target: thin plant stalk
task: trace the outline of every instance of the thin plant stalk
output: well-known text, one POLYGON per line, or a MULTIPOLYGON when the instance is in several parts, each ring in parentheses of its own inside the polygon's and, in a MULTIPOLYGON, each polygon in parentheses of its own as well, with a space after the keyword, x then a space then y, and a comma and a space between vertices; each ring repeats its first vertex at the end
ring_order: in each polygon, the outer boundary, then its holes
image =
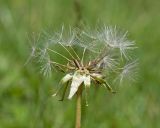
MULTIPOLYGON (((81 107, 82 103, 81 105, 82 99, 82 86, 81 84, 77 92, 77 96, 76 111, 76 117, 75 128, 81 128, 81 107)), ((81 1, 82 0, 74 0, 74 4, 76 17, 76 24, 75 24, 79 29, 80 27, 80 23, 82 18, 81 11, 81 3, 80 5, 81 1)), ((80 61, 80 58, 77 54, 77 56, 79 59, 80 61)), ((83 60, 83 57, 82 58, 83 60)))
POLYGON ((77 97, 76 110, 76 121, 75 128, 81 128, 81 112, 82 98, 82 85, 81 85, 78 90, 77 93, 77 97))

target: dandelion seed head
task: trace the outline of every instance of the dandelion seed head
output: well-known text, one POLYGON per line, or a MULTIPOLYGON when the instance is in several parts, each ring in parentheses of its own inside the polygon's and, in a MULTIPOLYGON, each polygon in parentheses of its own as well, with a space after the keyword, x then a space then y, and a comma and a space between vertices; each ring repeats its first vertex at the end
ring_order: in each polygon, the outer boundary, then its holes
POLYGON ((108 56, 105 56, 100 64, 105 64, 103 65, 105 69, 106 67, 106 70, 112 70, 113 71, 117 69, 118 64, 117 60, 111 57, 111 55, 106 55, 108 56))
MULTIPOLYGON (((96 27, 95 29, 87 28, 83 30, 71 28, 67 29, 63 26, 60 31, 52 33, 53 35, 44 32, 44 40, 40 41, 40 45, 32 48, 31 56, 36 56, 36 57, 41 65, 41 69, 40 72, 45 76, 50 76, 53 69, 63 72, 65 74, 61 81, 62 86, 63 85, 67 84, 67 87, 70 87, 69 95, 68 98, 71 99, 75 95, 77 91, 80 86, 85 86, 85 91, 92 86, 91 83, 98 85, 103 86, 111 92, 114 92, 112 88, 109 83, 112 80, 107 80, 112 77, 110 76, 114 73, 113 77, 116 77, 116 80, 119 80, 120 84, 126 80, 130 81, 134 81, 137 73, 135 69, 137 65, 137 61, 133 61, 130 63, 128 63, 122 68, 119 67, 125 63, 133 59, 128 55, 128 51, 133 51, 136 47, 134 42, 128 40, 127 35, 128 32, 123 32, 116 28, 118 27, 109 27, 104 25, 103 27, 96 27), (107 78, 105 77, 107 73, 107 78)), ((87 90, 86 92, 85 92, 87 97, 87 90)), ((57 91, 56 95, 59 93, 57 91)))

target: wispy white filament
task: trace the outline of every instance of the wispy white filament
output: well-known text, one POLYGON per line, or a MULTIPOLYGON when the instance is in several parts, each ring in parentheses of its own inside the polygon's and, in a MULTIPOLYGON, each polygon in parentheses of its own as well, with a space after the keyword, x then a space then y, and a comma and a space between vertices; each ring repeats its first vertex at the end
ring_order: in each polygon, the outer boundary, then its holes
POLYGON ((136 66, 137 68, 138 62, 137 60, 134 61, 127 64, 123 67, 121 72, 118 77, 119 81, 120 79, 120 84, 124 81, 122 80, 134 81, 136 78, 137 70, 136 66))

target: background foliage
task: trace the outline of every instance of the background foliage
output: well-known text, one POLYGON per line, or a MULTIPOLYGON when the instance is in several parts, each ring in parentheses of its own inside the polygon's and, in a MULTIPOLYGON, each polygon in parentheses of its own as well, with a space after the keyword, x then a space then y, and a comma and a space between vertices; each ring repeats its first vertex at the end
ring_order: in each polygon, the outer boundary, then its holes
MULTIPOLYGON (((58 29, 63 23, 67 25, 74 25, 76 18, 74 10, 73 0, 0 0, 0 128, 69 128, 74 127, 75 105, 74 103, 75 99, 72 101, 65 100, 64 102, 59 102, 56 98, 52 98, 51 95, 56 89, 59 78, 55 72, 51 78, 44 78, 38 71, 38 67, 32 64, 24 65, 25 62, 29 54, 28 45, 28 39, 27 35, 33 32, 37 33, 47 29, 51 30, 58 29)), ((119 88, 119 92, 115 95, 110 94, 104 90, 100 88, 98 90, 92 89, 90 94, 89 103, 89 107, 83 107, 84 118, 83 119, 83 128, 154 128, 160 128, 160 96, 159 98, 160 90, 160 66, 159 52, 160 46, 160 28, 159 30, 160 17, 159 13, 160 1, 158 0, 97 0, 82 0, 82 15, 84 22, 90 25, 95 25, 99 19, 101 21, 106 24, 119 26, 129 31, 130 35, 130 39, 136 40, 139 49, 134 55, 139 57, 140 64, 139 67, 139 80, 131 86, 125 85, 119 88)))

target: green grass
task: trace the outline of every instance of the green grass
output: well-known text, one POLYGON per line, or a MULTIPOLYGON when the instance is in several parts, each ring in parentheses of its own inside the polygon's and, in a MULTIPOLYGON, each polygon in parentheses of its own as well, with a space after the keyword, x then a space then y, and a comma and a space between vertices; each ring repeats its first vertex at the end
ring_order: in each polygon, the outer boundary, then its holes
MULTIPOLYGON (((67 100, 60 102, 56 98, 52 98, 51 95, 56 89, 59 78, 55 73, 52 78, 45 78, 38 72, 38 68, 33 64, 24 65, 29 53, 28 48, 28 44, 27 33, 38 32, 45 30, 51 30, 58 29, 63 23, 67 25, 74 25, 76 16, 75 15, 72 0, 67 1, 63 0, 1 0, 0 3, 0 128, 69 128, 74 127, 75 107, 75 98, 71 101, 67 100)), ((136 41, 139 48, 135 54, 139 59, 139 78, 136 83, 132 86, 125 85, 119 88, 119 92, 115 95, 110 94, 102 89, 96 90, 92 87, 89 99, 89 107, 83 107, 83 128, 160 128, 160 96, 160 61, 159 57, 160 53, 160 31, 159 27, 160 19, 159 13, 160 1, 156 0, 98 0, 82 0, 82 13, 84 22, 92 26, 96 24, 99 20, 106 24, 119 26, 124 29, 129 31, 131 39, 136 41)))

